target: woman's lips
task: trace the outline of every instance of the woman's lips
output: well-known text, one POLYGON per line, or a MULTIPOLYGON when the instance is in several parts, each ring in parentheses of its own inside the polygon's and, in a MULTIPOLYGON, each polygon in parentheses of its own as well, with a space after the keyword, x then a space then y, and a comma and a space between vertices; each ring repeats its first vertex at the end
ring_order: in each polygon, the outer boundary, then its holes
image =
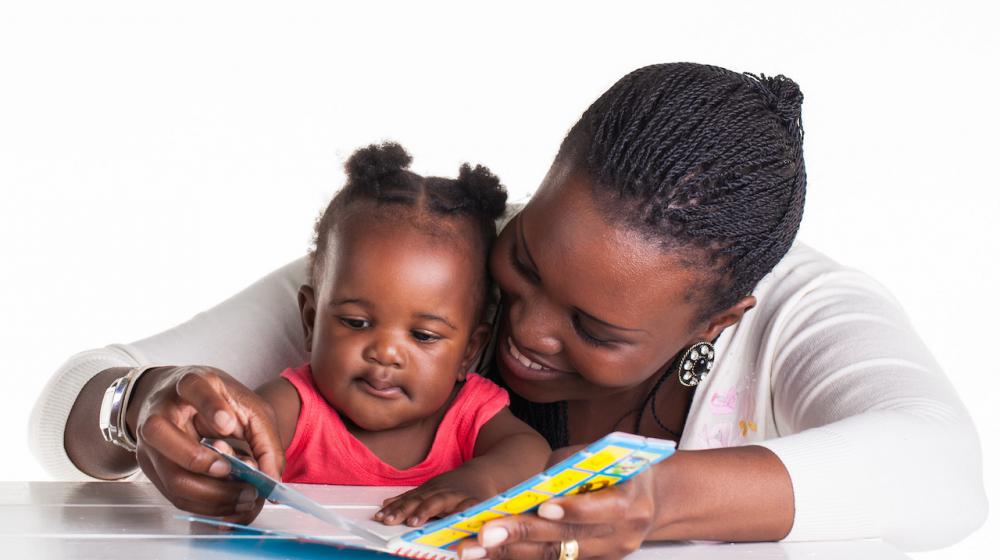
POLYGON ((507 370, 515 376, 526 380, 547 381, 568 376, 569 372, 553 369, 532 360, 519 350, 511 337, 507 336, 500 352, 501 357, 507 370))
POLYGON ((528 368, 536 370, 548 370, 553 369, 536 362, 521 353, 513 342, 512 338, 508 336, 507 339, 509 351, 514 358, 522 365, 528 368))
POLYGON ((394 399, 404 396, 403 390, 398 386, 376 381, 370 381, 364 378, 360 378, 357 382, 362 390, 369 394, 379 398, 388 399, 394 399))

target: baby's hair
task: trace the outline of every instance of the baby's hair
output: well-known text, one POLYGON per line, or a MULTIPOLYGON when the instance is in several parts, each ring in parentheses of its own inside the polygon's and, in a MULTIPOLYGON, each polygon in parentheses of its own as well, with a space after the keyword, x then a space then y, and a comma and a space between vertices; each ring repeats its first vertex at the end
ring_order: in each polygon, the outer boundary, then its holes
MULTIPOLYGON (((362 202, 372 203, 375 210, 391 210, 393 219, 408 220, 424 229, 448 229, 442 220, 465 220, 475 228, 476 242, 483 255, 488 255, 496 234, 496 220, 505 212, 507 193, 497 177, 482 165, 461 164, 457 178, 424 177, 409 170, 412 158, 398 143, 390 142, 381 144, 373 144, 356 151, 345 164, 347 179, 346 184, 331 201, 316 222, 313 247, 309 255, 310 282, 315 286, 323 266, 330 232, 346 210, 362 202)), ((485 292, 488 285, 484 263, 482 287, 485 292)))

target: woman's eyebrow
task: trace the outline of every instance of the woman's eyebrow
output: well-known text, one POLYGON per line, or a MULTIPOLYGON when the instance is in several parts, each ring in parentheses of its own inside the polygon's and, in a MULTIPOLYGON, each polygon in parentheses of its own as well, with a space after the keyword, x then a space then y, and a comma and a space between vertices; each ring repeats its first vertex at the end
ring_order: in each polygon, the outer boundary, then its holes
POLYGON ((451 328, 453 330, 458 331, 459 329, 450 321, 446 317, 430 313, 419 313, 415 315, 418 318, 427 320, 440 322, 451 328))
POLYGON ((648 334, 648 332, 643 329, 623 327, 603 320, 577 307, 574 307, 576 312, 588 319, 609 328, 631 332, 643 332, 648 334))

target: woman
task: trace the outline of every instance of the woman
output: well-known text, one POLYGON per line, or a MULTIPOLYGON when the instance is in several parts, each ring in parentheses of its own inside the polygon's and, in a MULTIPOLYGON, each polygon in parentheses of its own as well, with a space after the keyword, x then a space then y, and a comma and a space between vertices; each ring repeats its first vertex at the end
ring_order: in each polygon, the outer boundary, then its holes
MULTIPOLYGON (((805 189, 799 88, 789 79, 756 77, 696 64, 665 64, 642 68, 624 77, 590 107, 567 135, 546 178, 530 202, 504 228, 492 254, 491 271, 503 295, 495 352, 496 376, 513 392, 514 410, 558 447, 584 444, 614 429, 677 440, 682 451, 633 481, 601 492, 554 500, 532 515, 493 521, 462 551, 469 558, 620 557, 647 540, 680 539, 744 540, 882 538, 908 549, 942 546, 969 534, 985 517, 979 443, 961 402, 889 294, 871 280, 793 242, 802 214, 805 189)), ((54 474, 116 479, 134 472, 137 459, 164 494, 182 509, 239 520, 262 502, 247 487, 220 479, 227 472, 196 444, 198 435, 234 435, 248 441, 264 470, 281 471, 280 448, 260 401, 229 375, 253 387, 288 365, 304 362, 293 295, 306 276, 303 262, 295 262, 184 325, 132 345, 114 346, 77 355, 52 379, 36 406, 32 426, 37 455, 54 474), (95 423, 104 392, 135 365, 203 364, 150 369, 135 382, 126 410, 127 429, 138 435, 137 454, 106 444, 95 423)))

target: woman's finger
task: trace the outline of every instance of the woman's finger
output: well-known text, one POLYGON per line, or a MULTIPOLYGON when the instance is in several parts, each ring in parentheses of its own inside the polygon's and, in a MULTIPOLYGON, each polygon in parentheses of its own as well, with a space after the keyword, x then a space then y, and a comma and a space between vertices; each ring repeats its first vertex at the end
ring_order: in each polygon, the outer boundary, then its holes
POLYGON ((539 543, 517 542, 509 545, 503 546, 488 550, 487 557, 491 560, 495 559, 512 560, 550 559, 555 560, 559 558, 560 548, 559 543, 539 543))
POLYGON ((535 541, 505 541, 500 544, 488 547, 473 539, 469 539, 458 546, 460 558, 487 558, 491 560, 514 560, 548 558, 554 559, 559 558, 562 543, 571 540, 575 540, 577 544, 578 556, 581 560, 593 558, 612 559, 622 558, 631 551, 624 548, 618 543, 612 531, 603 537, 579 538, 567 538, 555 540, 535 541))
POLYGON ((137 458, 144 471, 156 487, 177 507, 193 513, 215 516, 241 514, 251 510, 258 499, 257 491, 247 484, 235 481, 223 480, 186 471, 153 449, 145 448, 138 451, 137 458))
MULTIPOLYGON (((158 414, 153 414, 146 418, 139 428, 139 444, 154 450, 178 466, 191 472, 220 478, 228 475, 230 471, 228 463, 214 452, 202 446, 188 434, 158 414)), ((162 471, 160 477, 164 479, 162 471)))
POLYGON ((236 456, 236 452, 230 443, 225 440, 217 439, 212 441, 211 446, 222 453, 236 456))
POLYGON ((573 495, 551 500, 543 504, 535 514, 513 516, 492 521, 485 524, 478 536, 479 545, 489 551, 489 558, 523 548, 514 546, 520 543, 550 543, 535 549, 536 553, 551 553, 551 544, 574 540, 580 544, 581 558, 596 557, 619 558, 639 547, 647 534, 653 514, 654 505, 650 495, 652 479, 644 474, 625 483, 590 493, 573 495))
POLYGON ((244 440, 250 445, 250 451, 261 471, 276 479, 280 480, 285 464, 285 456, 275 423, 262 407, 248 408, 243 416, 246 422, 244 429, 244 440))
POLYGON ((519 542, 487 549, 483 547, 474 539, 468 539, 459 544, 457 550, 460 559, 465 560, 479 559, 500 560, 555 560, 559 558, 560 543, 547 543, 519 542))
POLYGON ((220 437, 238 436, 239 426, 236 413, 228 401, 224 385, 215 377, 216 382, 210 381, 208 375, 195 367, 178 377, 175 386, 175 391, 180 398, 193 406, 204 420, 210 421, 211 425, 220 437))
POLYGON ((505 546, 518 542, 559 542, 573 539, 580 541, 591 539, 603 539, 616 533, 612 524, 588 524, 560 522, 542 519, 532 514, 526 514, 502 518, 486 523, 478 535, 479 544, 488 549, 500 546, 505 546))

